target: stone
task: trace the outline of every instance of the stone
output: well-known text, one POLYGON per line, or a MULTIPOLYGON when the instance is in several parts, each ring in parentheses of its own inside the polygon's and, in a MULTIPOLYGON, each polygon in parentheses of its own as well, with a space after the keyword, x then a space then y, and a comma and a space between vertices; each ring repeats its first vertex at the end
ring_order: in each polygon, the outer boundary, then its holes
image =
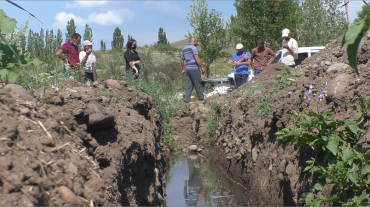
POLYGON ((202 150, 203 149, 199 148, 197 150, 198 153, 202 152, 202 150))
POLYGON ((198 148, 197 145, 190 145, 189 148, 190 151, 193 152, 197 152, 198 148))
POLYGON ((27 90, 20 86, 15 84, 8 84, 1 90, 8 92, 9 92, 11 97, 16 99, 31 100, 32 98, 32 97, 27 90))
POLYGON ((252 150, 252 158, 253 162, 256 162, 258 157, 258 152, 256 147, 255 146, 252 150))
POLYGON ((330 66, 332 64, 328 61, 325 61, 325 65, 330 66))
POLYGON ((131 92, 134 90, 132 88, 128 88, 128 91, 131 92))
POLYGON ((181 92, 180 92, 176 94, 175 97, 176 100, 183 100, 185 96, 185 93, 181 92))
POLYGON ((99 85, 98 88, 100 90, 104 90, 106 88, 102 85, 99 85))
POLYGON ((109 127, 113 125, 114 123, 114 113, 108 108, 104 107, 100 107, 92 102, 91 102, 87 105, 87 109, 85 110, 85 114, 87 111, 88 115, 88 126, 89 130, 95 130, 93 131, 104 129, 109 127))
POLYGON ((279 180, 283 181, 284 180, 284 176, 281 172, 278 176, 279 180))
POLYGON ((226 158, 227 160, 231 160, 233 158, 231 156, 227 156, 226 158))
POLYGON ((336 63, 332 65, 326 70, 326 73, 329 73, 335 71, 339 73, 343 72, 344 71, 348 68, 349 68, 351 67, 347 64, 343 63, 336 63))
POLYGON ((272 164, 270 164, 269 169, 269 171, 272 171, 273 167, 272 164))
POLYGON ((157 158, 158 161, 161 160, 161 155, 159 154, 158 153, 157 158))
POLYGON ((187 148, 185 148, 181 151, 183 152, 187 152, 187 148))
POLYGON ((118 81, 111 79, 109 79, 106 81, 108 88, 112 88, 121 89, 121 86, 119 82, 118 84, 118 81))
POLYGON ((284 160, 286 159, 282 160, 278 167, 278 168, 281 173, 285 173, 286 167, 286 160, 284 160))
POLYGON ((353 76, 349 74, 343 73, 344 74, 340 74, 335 78, 328 83, 327 93, 328 97, 336 97, 341 95, 347 92, 349 84, 355 82, 355 80, 353 76))
POLYGON ((21 115, 25 115, 29 114, 30 110, 28 108, 24 107, 20 107, 19 110, 21 115))

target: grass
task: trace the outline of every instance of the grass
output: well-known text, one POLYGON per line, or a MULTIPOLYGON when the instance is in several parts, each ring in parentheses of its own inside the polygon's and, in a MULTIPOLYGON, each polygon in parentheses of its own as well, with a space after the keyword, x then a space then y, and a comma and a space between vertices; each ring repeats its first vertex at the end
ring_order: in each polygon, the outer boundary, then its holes
POLYGON ((260 116, 262 114, 265 116, 267 116, 270 112, 271 109, 270 108, 272 101, 273 101, 271 95, 269 95, 265 97, 266 98, 258 102, 256 102, 256 110, 258 110, 257 114, 256 115, 256 116, 260 116))
POLYGON ((254 96, 257 91, 262 91, 265 87, 263 83, 258 83, 257 85, 250 88, 247 93, 247 98, 250 98, 254 96))

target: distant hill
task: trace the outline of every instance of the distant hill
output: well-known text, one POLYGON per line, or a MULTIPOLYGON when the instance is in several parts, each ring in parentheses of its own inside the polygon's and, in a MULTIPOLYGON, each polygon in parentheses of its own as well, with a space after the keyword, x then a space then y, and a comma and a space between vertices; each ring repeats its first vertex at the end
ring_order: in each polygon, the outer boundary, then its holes
MULTIPOLYGON (((183 39, 185 40, 181 40, 170 44, 172 46, 177 48, 182 49, 187 45, 188 45, 189 41, 188 39, 183 39)), ((236 46, 230 46, 229 48, 222 50, 228 53, 230 53, 230 55, 234 54, 236 52, 235 47, 236 46)), ((198 48, 200 49, 199 45, 198 48)))

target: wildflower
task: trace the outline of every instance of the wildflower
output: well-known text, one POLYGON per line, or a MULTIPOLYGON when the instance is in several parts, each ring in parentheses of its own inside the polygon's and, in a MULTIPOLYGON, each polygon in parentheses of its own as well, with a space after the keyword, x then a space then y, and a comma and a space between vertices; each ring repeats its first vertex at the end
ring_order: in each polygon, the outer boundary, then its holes
POLYGON ((308 97, 308 96, 307 92, 305 92, 304 96, 304 100, 310 99, 308 97))
POLYGON ((55 91, 59 91, 60 89, 59 88, 52 85, 52 87, 55 91))
POLYGON ((307 108, 310 104, 311 106, 311 101, 308 97, 307 101, 306 99, 305 102, 304 102, 307 108))
POLYGON ((323 101, 325 97, 324 94, 321 93, 318 97, 317 95, 317 99, 320 101, 323 101))
POLYGON ((323 97, 327 97, 328 96, 327 93, 327 89, 326 89, 321 93, 325 96, 323 97))
POLYGON ((310 84, 309 89, 309 90, 308 94, 311 95, 312 95, 312 91, 313 87, 312 84, 310 84))

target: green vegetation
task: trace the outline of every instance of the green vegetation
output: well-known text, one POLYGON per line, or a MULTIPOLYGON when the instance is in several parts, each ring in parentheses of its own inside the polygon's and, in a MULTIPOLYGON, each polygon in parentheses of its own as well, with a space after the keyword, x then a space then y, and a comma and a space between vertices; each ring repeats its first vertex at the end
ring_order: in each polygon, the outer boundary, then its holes
POLYGON ((252 87, 248 90, 247 95, 246 97, 249 98, 254 96, 257 91, 260 91, 264 89, 265 88, 264 84, 260 83, 259 82, 256 86, 252 87))
POLYGON ((122 50, 124 47, 124 38, 122 34, 121 35, 121 30, 117 27, 116 27, 113 34, 113 41, 111 43, 112 50, 122 50))
POLYGON ((216 102, 212 102, 214 103, 210 103, 209 108, 210 109, 209 114, 209 118, 205 121, 204 125, 205 124, 209 139, 209 143, 212 147, 213 146, 217 138, 216 136, 216 132, 217 128, 218 118, 221 112, 221 106, 216 102))
POLYGON ((162 27, 160 27, 159 30, 158 35, 158 39, 157 44, 163 44, 168 45, 169 43, 169 42, 166 37, 166 33, 164 31, 162 27))
POLYGON ((293 120, 296 128, 286 128, 276 133, 278 140, 282 141, 282 146, 285 150, 286 145, 295 145, 298 147, 303 147, 308 146, 316 152, 316 156, 307 161, 308 166, 304 170, 306 177, 314 178, 315 173, 319 175, 318 179, 309 192, 302 195, 300 201, 310 206, 319 206, 325 203, 332 202, 338 203, 347 206, 365 206, 370 205, 370 198, 367 190, 370 186, 370 180, 368 176, 370 173, 370 151, 365 152, 356 146, 357 142, 363 135, 363 120, 368 119, 370 104, 370 99, 365 101, 363 98, 359 98, 360 111, 356 107, 352 105, 347 106, 361 114, 357 120, 337 120, 335 121, 331 119, 332 111, 322 112, 306 111, 304 116, 296 113, 293 120), (316 197, 315 195, 323 190, 325 186, 332 184, 334 191, 338 190, 336 194, 325 197, 316 197), (325 162, 317 161, 316 157, 323 155, 325 162))
MULTIPOLYGON (((293 82, 290 78, 291 76, 295 76, 298 77, 297 73, 293 70, 291 70, 287 67, 286 66, 283 75, 279 76, 276 80, 278 85, 275 89, 274 92, 277 92, 284 89, 285 88, 291 86, 293 82)), ((276 68, 275 70, 277 71, 281 71, 281 69, 276 68)))
POLYGON ((270 110, 270 105, 271 105, 273 101, 271 95, 272 94, 270 94, 265 97, 265 98, 260 101, 256 102, 256 110, 258 110, 257 114, 256 115, 256 116, 260 116, 262 113, 265 117, 266 116, 270 113, 271 108, 270 110))

